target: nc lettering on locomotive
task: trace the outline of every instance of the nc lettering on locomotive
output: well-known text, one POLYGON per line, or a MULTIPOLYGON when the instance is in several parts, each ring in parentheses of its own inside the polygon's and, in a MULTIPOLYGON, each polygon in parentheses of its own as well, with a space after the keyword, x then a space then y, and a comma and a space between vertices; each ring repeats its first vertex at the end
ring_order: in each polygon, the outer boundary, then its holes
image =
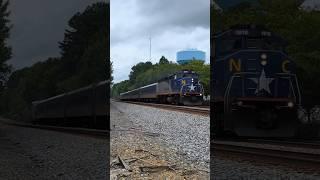
POLYGON ((288 60, 286 60, 282 62, 282 71, 285 73, 290 73, 290 71, 286 68, 288 68, 288 64, 291 62, 288 60))
POLYGON ((229 71, 232 72, 233 72, 233 70, 234 68, 236 72, 240 72, 241 70, 241 60, 240 59, 236 60, 232 58, 232 59, 229 60, 229 71))

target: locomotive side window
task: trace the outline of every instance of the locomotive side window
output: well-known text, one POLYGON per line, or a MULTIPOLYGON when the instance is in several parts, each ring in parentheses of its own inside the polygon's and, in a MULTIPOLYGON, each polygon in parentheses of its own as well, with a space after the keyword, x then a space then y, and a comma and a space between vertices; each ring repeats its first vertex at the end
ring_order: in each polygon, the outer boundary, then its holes
POLYGON ((180 73, 178 73, 177 75, 176 73, 176 78, 182 78, 184 76, 180 73))

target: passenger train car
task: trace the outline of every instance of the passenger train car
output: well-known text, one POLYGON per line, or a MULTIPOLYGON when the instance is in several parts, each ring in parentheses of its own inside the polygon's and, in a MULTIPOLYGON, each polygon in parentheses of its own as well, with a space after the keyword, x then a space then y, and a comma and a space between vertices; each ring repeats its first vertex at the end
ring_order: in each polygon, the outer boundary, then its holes
POLYGON ((214 60, 212 64, 212 69, 213 87, 212 91, 213 99, 213 120, 211 132, 217 137, 229 135, 243 136, 248 137, 252 136, 259 137, 295 137, 300 122, 297 117, 297 112, 301 105, 301 98, 300 91, 295 69, 295 64, 285 51, 286 43, 282 38, 271 32, 262 26, 250 25, 236 25, 225 31, 218 33, 213 37, 214 45, 214 60))
POLYGON ((107 122, 107 118, 109 110, 109 100, 107 96, 110 88, 109 85, 109 81, 103 81, 103 82, 82 88, 66 93, 62 94, 46 99, 32 102, 33 122, 37 124, 55 125, 64 126, 79 126, 88 128, 103 129, 109 129, 109 122, 107 122))
POLYGON ((169 103, 187 105, 202 105, 203 101, 203 86, 200 84, 198 74, 193 71, 189 70, 184 70, 159 80, 158 82, 145 86, 120 94, 120 99, 123 100, 140 101, 165 103, 169 103))

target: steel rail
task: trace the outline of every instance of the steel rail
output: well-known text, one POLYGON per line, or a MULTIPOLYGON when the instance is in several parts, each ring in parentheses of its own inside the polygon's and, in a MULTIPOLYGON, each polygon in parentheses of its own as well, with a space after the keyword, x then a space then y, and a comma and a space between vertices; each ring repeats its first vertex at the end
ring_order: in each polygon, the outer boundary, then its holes
POLYGON ((24 123, 16 122, 14 121, 1 118, 0 117, 1 122, 6 124, 9 125, 23 127, 32 128, 49 130, 62 132, 74 134, 78 134, 96 137, 97 138, 108 138, 109 136, 109 131, 107 130, 102 130, 85 128, 71 127, 54 126, 46 125, 37 125, 29 123, 24 123))
MULTIPOLYGON (((320 151, 315 151, 318 149, 311 149, 314 151, 298 151, 295 149, 286 148, 264 147, 259 147, 250 145, 241 145, 238 141, 236 144, 228 142, 217 141, 213 141, 211 144, 213 151, 228 152, 247 155, 253 155, 262 157, 266 157, 279 159, 283 159, 302 162, 313 163, 319 164, 320 162, 320 151)), ((310 150, 310 147, 306 149, 310 150)), ((250 143, 253 144, 255 143, 250 143)))
POLYGON ((208 116, 210 115, 210 108, 205 108, 186 106, 182 106, 172 105, 164 104, 148 103, 142 102, 124 101, 118 101, 121 102, 133 104, 147 106, 164 109, 169 110, 185 112, 185 113, 198 114, 208 116))

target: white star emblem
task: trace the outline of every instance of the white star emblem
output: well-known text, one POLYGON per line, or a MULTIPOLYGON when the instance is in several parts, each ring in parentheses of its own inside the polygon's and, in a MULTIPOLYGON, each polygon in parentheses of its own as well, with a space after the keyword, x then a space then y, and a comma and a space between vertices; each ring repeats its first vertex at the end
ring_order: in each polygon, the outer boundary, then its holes
POLYGON ((259 78, 248 78, 253 81, 257 84, 257 88, 255 92, 256 94, 262 90, 264 90, 268 92, 270 95, 271 93, 269 86, 270 84, 274 79, 275 78, 268 78, 266 77, 264 69, 263 69, 259 78))
POLYGON ((190 89, 190 91, 194 91, 195 90, 195 86, 192 85, 194 84, 191 84, 190 89))

